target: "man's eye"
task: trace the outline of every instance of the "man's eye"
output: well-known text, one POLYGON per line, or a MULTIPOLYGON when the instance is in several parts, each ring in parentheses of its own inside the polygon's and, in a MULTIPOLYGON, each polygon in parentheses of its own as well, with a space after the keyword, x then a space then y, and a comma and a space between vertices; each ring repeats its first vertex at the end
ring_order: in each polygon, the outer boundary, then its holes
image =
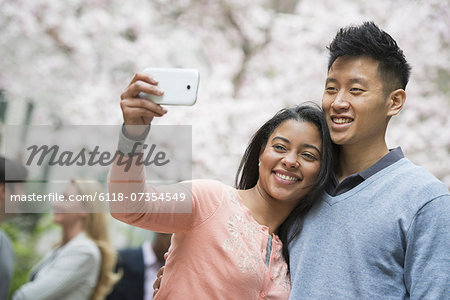
POLYGON ((337 91, 337 88, 333 87, 326 87, 326 91, 331 91, 329 92, 337 91))
POLYGON ((365 90, 358 88, 351 88, 350 91, 355 92, 362 92, 365 90))

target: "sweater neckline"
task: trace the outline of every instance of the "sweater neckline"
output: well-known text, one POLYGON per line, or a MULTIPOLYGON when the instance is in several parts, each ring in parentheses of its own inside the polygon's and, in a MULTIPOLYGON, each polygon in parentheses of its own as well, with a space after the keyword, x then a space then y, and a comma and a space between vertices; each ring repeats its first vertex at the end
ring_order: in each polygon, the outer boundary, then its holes
POLYGON ((324 192, 324 201, 328 203, 330 206, 342 201, 350 197, 364 189, 371 183, 375 181, 389 173, 395 170, 399 167, 407 163, 408 160, 405 157, 392 164, 374 174, 350 190, 344 193, 334 196, 329 195, 327 192, 324 192))

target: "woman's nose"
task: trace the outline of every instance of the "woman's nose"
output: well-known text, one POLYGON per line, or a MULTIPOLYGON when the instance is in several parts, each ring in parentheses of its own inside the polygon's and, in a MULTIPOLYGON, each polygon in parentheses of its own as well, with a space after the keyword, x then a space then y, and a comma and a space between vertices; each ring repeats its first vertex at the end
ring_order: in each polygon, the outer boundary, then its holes
POLYGON ((299 165, 298 158, 297 154, 291 153, 287 153, 284 157, 282 163, 288 168, 298 168, 300 164, 299 165))

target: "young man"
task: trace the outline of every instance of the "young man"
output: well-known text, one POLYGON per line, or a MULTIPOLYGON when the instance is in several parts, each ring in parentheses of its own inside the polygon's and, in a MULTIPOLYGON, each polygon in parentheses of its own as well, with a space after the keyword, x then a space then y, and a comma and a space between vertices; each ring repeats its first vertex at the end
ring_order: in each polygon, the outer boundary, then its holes
POLYGON ((410 68, 402 52, 392 38, 373 23, 366 22, 360 26, 344 28, 339 31, 329 47, 330 53, 329 65, 322 105, 329 126, 332 139, 338 146, 339 163, 335 171, 335 178, 324 197, 308 214, 303 222, 303 228, 299 238, 292 243, 290 249, 290 262, 292 289, 290 299, 448 299, 450 292, 450 197, 447 187, 422 168, 416 166, 404 157, 401 148, 388 150, 385 139, 386 128, 391 117, 399 113, 406 100, 405 88, 408 81, 410 68))

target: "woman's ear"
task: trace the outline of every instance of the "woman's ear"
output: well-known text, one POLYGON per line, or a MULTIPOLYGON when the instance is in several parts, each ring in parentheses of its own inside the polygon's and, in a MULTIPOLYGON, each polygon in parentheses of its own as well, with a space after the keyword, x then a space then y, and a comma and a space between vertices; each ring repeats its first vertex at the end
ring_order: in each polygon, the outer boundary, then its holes
POLYGON ((392 92, 391 92, 388 98, 389 104, 388 110, 388 114, 386 114, 390 117, 397 115, 401 110, 406 100, 406 94, 404 90, 402 89, 398 89, 392 92))
POLYGON ((258 167, 261 163, 261 157, 265 149, 265 145, 262 145, 260 149, 258 160, 258 167))

